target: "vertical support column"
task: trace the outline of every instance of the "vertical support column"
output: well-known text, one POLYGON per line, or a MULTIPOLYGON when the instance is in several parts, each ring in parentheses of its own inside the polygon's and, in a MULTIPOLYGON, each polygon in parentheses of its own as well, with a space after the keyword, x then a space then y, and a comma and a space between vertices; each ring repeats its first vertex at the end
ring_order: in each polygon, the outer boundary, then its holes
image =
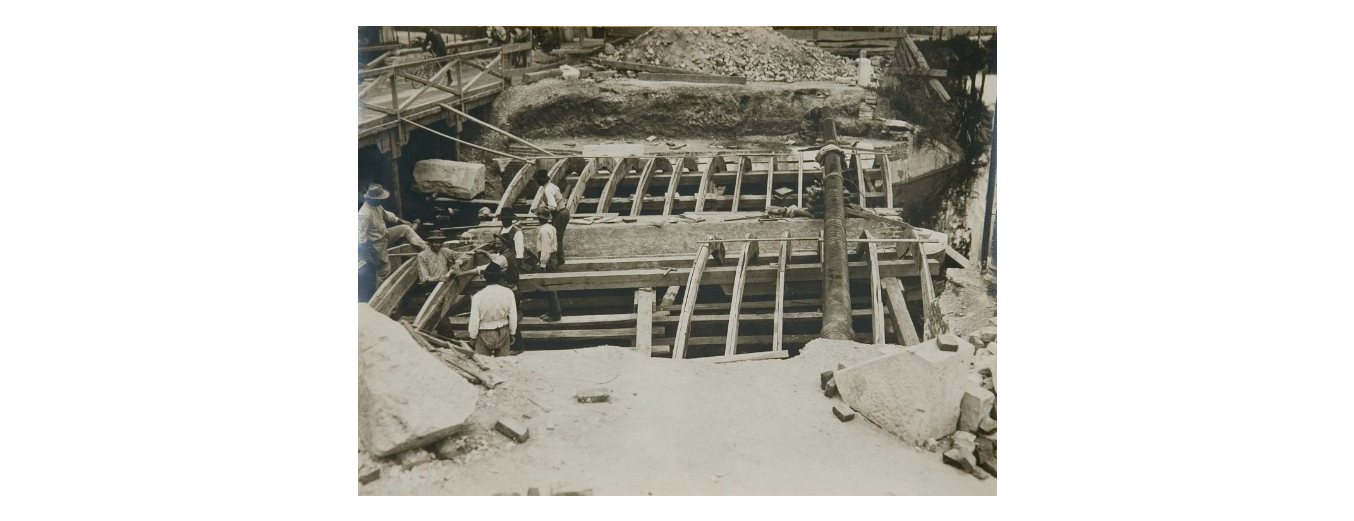
POLYGON ((743 182, 743 175, 745 171, 744 165, 745 163, 745 156, 737 156, 738 165, 736 171, 736 178, 731 209, 731 212, 738 212, 739 204, 741 197, 741 190, 743 182))
POLYGON ((393 206, 392 211, 397 215, 403 217, 402 198, 402 185, 400 177, 399 160, 401 147, 397 129, 390 131, 395 133, 392 139, 389 155, 390 184, 393 206))
MULTIPOLYGON (((872 340, 872 344, 884 344, 886 330, 884 312, 881 296, 881 285, 877 244, 873 242, 861 243, 866 252, 865 257, 870 269, 870 289, 872 340)), ((867 229, 863 234, 863 238, 868 239, 874 238, 867 229)))
POLYGON ((777 263, 777 277, 776 298, 773 328, 773 338, 772 351, 783 351, 783 329, 786 263, 789 259, 789 232, 785 231, 782 235, 777 263))
POLYGON ((802 209, 804 208, 803 196, 804 192, 803 163, 802 152, 796 152, 795 160, 797 167, 798 176, 797 183, 797 206, 802 209))
MULTIPOLYGON (((940 319, 935 308, 936 298, 927 259, 921 243, 912 243, 914 259, 917 265, 921 289, 921 303, 923 327, 920 339, 923 341, 943 334, 940 319)), ((908 238, 919 238, 914 229, 907 229, 908 238)))
POLYGON ((882 154, 876 154, 877 159, 876 162, 881 170, 881 173, 884 179, 886 192, 886 201, 887 207, 891 209, 895 208, 893 188, 891 176, 891 169, 887 153, 882 154))
POLYGON ((772 205, 773 187, 773 178, 776 166, 776 156, 769 156, 768 172, 766 181, 767 187, 766 192, 765 209, 769 211, 772 205))
POLYGON ((636 333, 635 350, 648 357, 652 351, 652 337, 653 311, 655 299, 655 293, 653 288, 638 288, 635 294, 636 314, 636 333))

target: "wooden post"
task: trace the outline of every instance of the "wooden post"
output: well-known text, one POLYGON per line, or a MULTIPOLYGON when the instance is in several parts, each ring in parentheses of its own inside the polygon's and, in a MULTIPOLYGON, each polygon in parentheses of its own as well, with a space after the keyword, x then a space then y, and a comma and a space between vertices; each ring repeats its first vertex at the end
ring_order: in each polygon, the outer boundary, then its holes
MULTIPOLYGON (((727 329, 726 333, 725 356, 737 354, 739 323, 739 316, 746 280, 748 266, 758 255, 759 249, 757 241, 746 241, 743 245, 735 276, 727 329)), ((750 239, 752 234, 747 234, 746 238, 750 239)))
POLYGON ((398 216, 403 216, 402 205, 402 186, 399 169, 399 133, 398 128, 391 131, 393 132, 391 149, 389 154, 390 158, 389 162, 391 179, 391 195, 393 202, 393 211, 398 216))
POLYGON ((886 300, 889 312, 892 317, 897 342, 904 346, 912 346, 921 342, 914 325, 904 297, 905 293, 900 279, 896 277, 890 277, 882 280, 881 286, 886 300))
POLYGON ((803 169, 802 152, 796 152, 795 160, 798 172, 797 205, 800 209, 804 208, 803 196, 804 190, 803 169))
POLYGON ((738 165, 736 171, 737 172, 731 210, 731 212, 737 212, 741 196, 741 189, 743 181, 744 166, 744 156, 737 156, 738 165))
POLYGON ((769 211, 772 205, 773 189, 773 180, 776 164, 776 160, 775 156, 769 156, 766 197, 765 205, 765 209, 769 211))
MULTIPOLYGON (((676 164, 672 166, 672 171, 670 180, 664 200, 664 207, 662 215, 667 216, 672 214, 674 203, 674 198, 677 194, 681 173, 686 162, 686 158, 677 158, 676 164)), ((696 167, 694 160, 692 160, 693 167, 696 167)))
POLYGON ((399 107, 397 93, 397 75, 392 72, 390 79, 391 97, 391 109, 398 119, 399 113, 399 107))
POLYGON ((653 171, 659 158, 651 158, 641 173, 632 202, 632 207, 629 216, 641 216, 644 200, 653 171))
MULTIPOLYGON (((691 327, 691 318, 694 313, 701 280, 707 262, 710 255, 711 243, 702 243, 698 251, 688 278, 686 294, 684 298, 672 350, 672 359, 677 360, 685 358, 687 345, 689 339, 691 327)), ((713 240, 715 235, 707 235, 705 240, 713 240)))
MULTIPOLYGON (((883 306, 881 300, 881 286, 877 243, 870 242, 861 244, 861 248, 866 250, 865 256, 870 268, 870 291, 872 336, 873 344, 885 344, 885 323, 883 306)), ((870 239, 874 238, 867 229, 863 234, 863 238, 870 239)))
POLYGON ((777 352, 783 350, 783 326, 785 299, 785 265, 789 260, 789 231, 783 232, 777 263, 777 276, 776 297, 774 317, 772 350, 777 352))
POLYGON ((649 356, 652 350, 653 316, 653 310, 655 299, 655 293, 653 288, 641 288, 636 290, 635 296, 636 310, 636 339, 635 346, 636 350, 645 356, 649 356))
POLYGON ((891 178, 891 167, 889 163, 889 158, 887 153, 882 154, 876 154, 876 162, 879 166, 885 183, 886 197, 886 201, 887 207, 891 209, 895 208, 893 189, 893 184, 891 178))

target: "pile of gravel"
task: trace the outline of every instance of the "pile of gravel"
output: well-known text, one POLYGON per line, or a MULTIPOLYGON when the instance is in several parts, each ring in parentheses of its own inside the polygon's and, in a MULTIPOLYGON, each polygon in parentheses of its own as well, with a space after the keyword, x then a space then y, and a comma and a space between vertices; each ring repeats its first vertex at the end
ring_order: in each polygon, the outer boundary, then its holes
POLYGON ((854 77, 857 68, 851 60, 836 56, 812 44, 788 37, 767 27, 656 27, 629 43, 601 57, 607 59, 677 68, 698 73, 744 76, 753 81, 831 81, 838 77, 854 77))

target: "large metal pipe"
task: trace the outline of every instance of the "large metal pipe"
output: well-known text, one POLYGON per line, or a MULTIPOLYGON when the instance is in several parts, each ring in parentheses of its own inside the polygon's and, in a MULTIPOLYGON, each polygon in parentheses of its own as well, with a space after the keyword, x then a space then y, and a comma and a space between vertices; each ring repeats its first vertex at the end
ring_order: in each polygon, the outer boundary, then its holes
MULTIPOLYGON (((843 177, 842 173, 845 160, 845 153, 838 151, 819 152, 824 174, 824 207, 825 211, 823 225, 823 315, 820 336, 827 339, 842 340, 854 340, 845 232, 844 225, 843 177)), ((821 113, 822 137, 825 143, 835 145, 837 140, 835 126, 830 109, 824 108, 821 113)))

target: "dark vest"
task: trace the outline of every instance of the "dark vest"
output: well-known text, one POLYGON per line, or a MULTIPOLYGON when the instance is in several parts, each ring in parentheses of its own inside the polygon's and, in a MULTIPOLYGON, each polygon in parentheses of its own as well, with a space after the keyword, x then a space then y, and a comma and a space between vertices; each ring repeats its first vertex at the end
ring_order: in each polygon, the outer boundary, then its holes
POLYGON ((504 280, 509 283, 516 285, 519 281, 519 261, 515 254, 516 245, 513 239, 521 230, 516 224, 513 224, 506 233, 501 233, 497 236, 503 241, 504 247, 500 254, 504 256, 508 261, 508 265, 504 273, 504 280))

